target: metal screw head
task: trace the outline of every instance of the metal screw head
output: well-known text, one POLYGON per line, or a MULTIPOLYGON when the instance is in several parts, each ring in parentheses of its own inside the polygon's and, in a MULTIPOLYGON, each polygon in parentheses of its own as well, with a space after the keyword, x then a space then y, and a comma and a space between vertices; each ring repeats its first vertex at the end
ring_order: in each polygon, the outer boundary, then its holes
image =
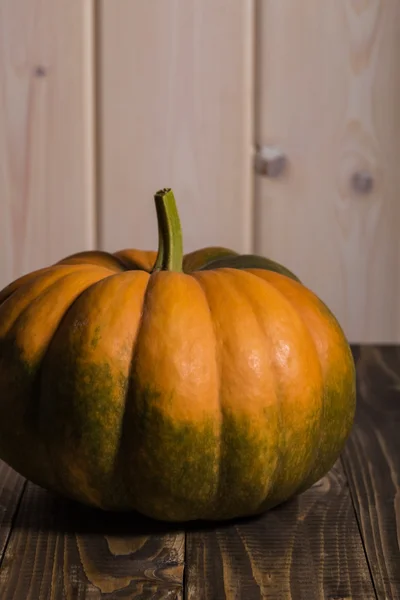
POLYGON ((40 65, 39 65, 35 68, 34 73, 36 77, 45 77, 47 72, 46 68, 40 65))
POLYGON ((287 159, 284 153, 278 148, 271 146, 262 146, 257 148, 254 164, 255 170, 258 174, 273 178, 279 177, 285 170, 287 166, 287 159))
POLYGON ((371 174, 367 171, 360 171, 353 174, 351 178, 351 182, 353 189, 357 192, 361 194, 367 194, 371 192, 373 188, 374 184, 374 180, 371 174))

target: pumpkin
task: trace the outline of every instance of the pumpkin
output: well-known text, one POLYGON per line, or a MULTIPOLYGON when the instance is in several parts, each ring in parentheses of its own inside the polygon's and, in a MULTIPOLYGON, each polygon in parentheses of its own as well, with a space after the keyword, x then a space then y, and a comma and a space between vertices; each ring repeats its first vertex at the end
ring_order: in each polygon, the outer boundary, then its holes
POLYGON ((331 468, 349 435, 355 411, 355 372, 351 351, 340 325, 324 303, 286 268, 261 256, 241 256, 226 248, 207 248, 183 256, 181 227, 172 190, 165 189, 155 195, 159 232, 159 252, 124 250, 113 254, 97 251, 80 253, 21 277, 0 292, 0 457, 25 477, 47 489, 91 506, 114 511, 135 510, 150 517, 167 521, 218 520, 258 514, 307 489, 331 468))

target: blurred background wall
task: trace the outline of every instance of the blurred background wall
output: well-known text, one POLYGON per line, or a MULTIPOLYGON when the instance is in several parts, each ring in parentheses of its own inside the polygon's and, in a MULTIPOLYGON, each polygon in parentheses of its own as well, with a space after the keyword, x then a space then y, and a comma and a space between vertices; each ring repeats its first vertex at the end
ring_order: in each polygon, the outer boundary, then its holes
POLYGON ((289 267, 332 308, 352 342, 400 342, 400 2, 394 0, 80 0, 0 0, 0 288, 18 276, 80 250, 98 248, 111 251, 127 247, 157 248, 157 231, 152 195, 159 187, 173 186, 181 214, 186 251, 207 245, 225 245, 238 251, 263 253, 289 267))

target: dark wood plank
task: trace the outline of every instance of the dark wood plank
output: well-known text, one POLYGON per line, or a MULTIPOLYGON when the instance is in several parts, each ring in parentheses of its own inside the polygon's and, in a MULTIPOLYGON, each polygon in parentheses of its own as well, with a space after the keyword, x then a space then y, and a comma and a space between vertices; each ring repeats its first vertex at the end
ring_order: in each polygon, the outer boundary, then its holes
POLYGON ((25 483, 24 479, 6 464, 0 460, 0 564, 2 560, 4 551, 8 541, 14 517, 17 510, 21 495, 23 491, 25 483))
POLYGON ((353 350, 357 367, 358 403, 355 424, 352 434, 343 455, 343 460, 354 502, 378 598, 387 600, 400 599, 400 348, 384 347, 378 348, 371 346, 353 350))
POLYGON ((300 496, 258 518, 224 526, 194 529, 187 534, 187 558, 186 593, 188 600, 258 599, 295 600, 373 600, 375 596, 346 480, 339 461, 329 474, 300 496))
POLYGON ((115 514, 98 511, 61 499, 28 482, 4 557, 0 573, 0 600, 20 600, 28 597, 37 600, 68 600, 129 598, 178 600, 182 598, 185 538, 182 531, 167 524, 160 524, 135 514, 115 514))

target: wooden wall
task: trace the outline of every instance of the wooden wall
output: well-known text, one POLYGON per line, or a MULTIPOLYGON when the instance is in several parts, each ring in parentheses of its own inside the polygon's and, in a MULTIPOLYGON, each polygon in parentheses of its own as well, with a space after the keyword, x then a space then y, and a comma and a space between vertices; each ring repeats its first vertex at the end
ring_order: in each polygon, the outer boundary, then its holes
POLYGON ((178 202, 184 231, 185 248, 190 251, 200 246, 216 244, 236 247, 242 251, 250 251, 252 244, 251 188, 252 184, 251 154, 252 136, 252 62, 253 4, 246 0, 170 0, 166 2, 133 2, 129 0, 102 0, 99 29, 101 44, 99 77, 101 158, 99 174, 102 215, 100 241, 105 248, 117 248, 123 246, 156 247, 158 239, 152 195, 161 187, 173 187, 178 202))
POLYGON ((79 248, 92 248, 96 243, 95 227, 94 152, 94 16, 90 1, 64 0, 56 2, 49 0, 1 0, 0 8, 0 288, 21 274, 55 261, 79 248))
POLYGON ((156 228, 152 195, 158 187, 173 186, 183 221, 186 250, 210 244, 222 244, 244 252, 258 251, 288 265, 327 302, 339 319, 351 341, 400 342, 400 261, 397 230, 400 224, 400 170, 397 165, 400 148, 400 4, 395 0, 340 0, 331 3, 260 0, 180 0, 137 2, 126 0, 2 0, 0 8, 0 288, 19 275, 84 248, 156 247, 156 228), (287 165, 277 176, 255 174, 252 166, 256 145, 279 148, 287 165))
POLYGON ((259 0, 257 7, 257 143, 278 147, 286 156, 287 168, 280 178, 257 177, 256 208, 256 248, 289 266, 329 304, 352 341, 400 341, 400 249, 399 245, 400 209, 400 170, 397 164, 400 156, 400 3, 396 0, 322 2, 314 0, 300 2, 259 0))

